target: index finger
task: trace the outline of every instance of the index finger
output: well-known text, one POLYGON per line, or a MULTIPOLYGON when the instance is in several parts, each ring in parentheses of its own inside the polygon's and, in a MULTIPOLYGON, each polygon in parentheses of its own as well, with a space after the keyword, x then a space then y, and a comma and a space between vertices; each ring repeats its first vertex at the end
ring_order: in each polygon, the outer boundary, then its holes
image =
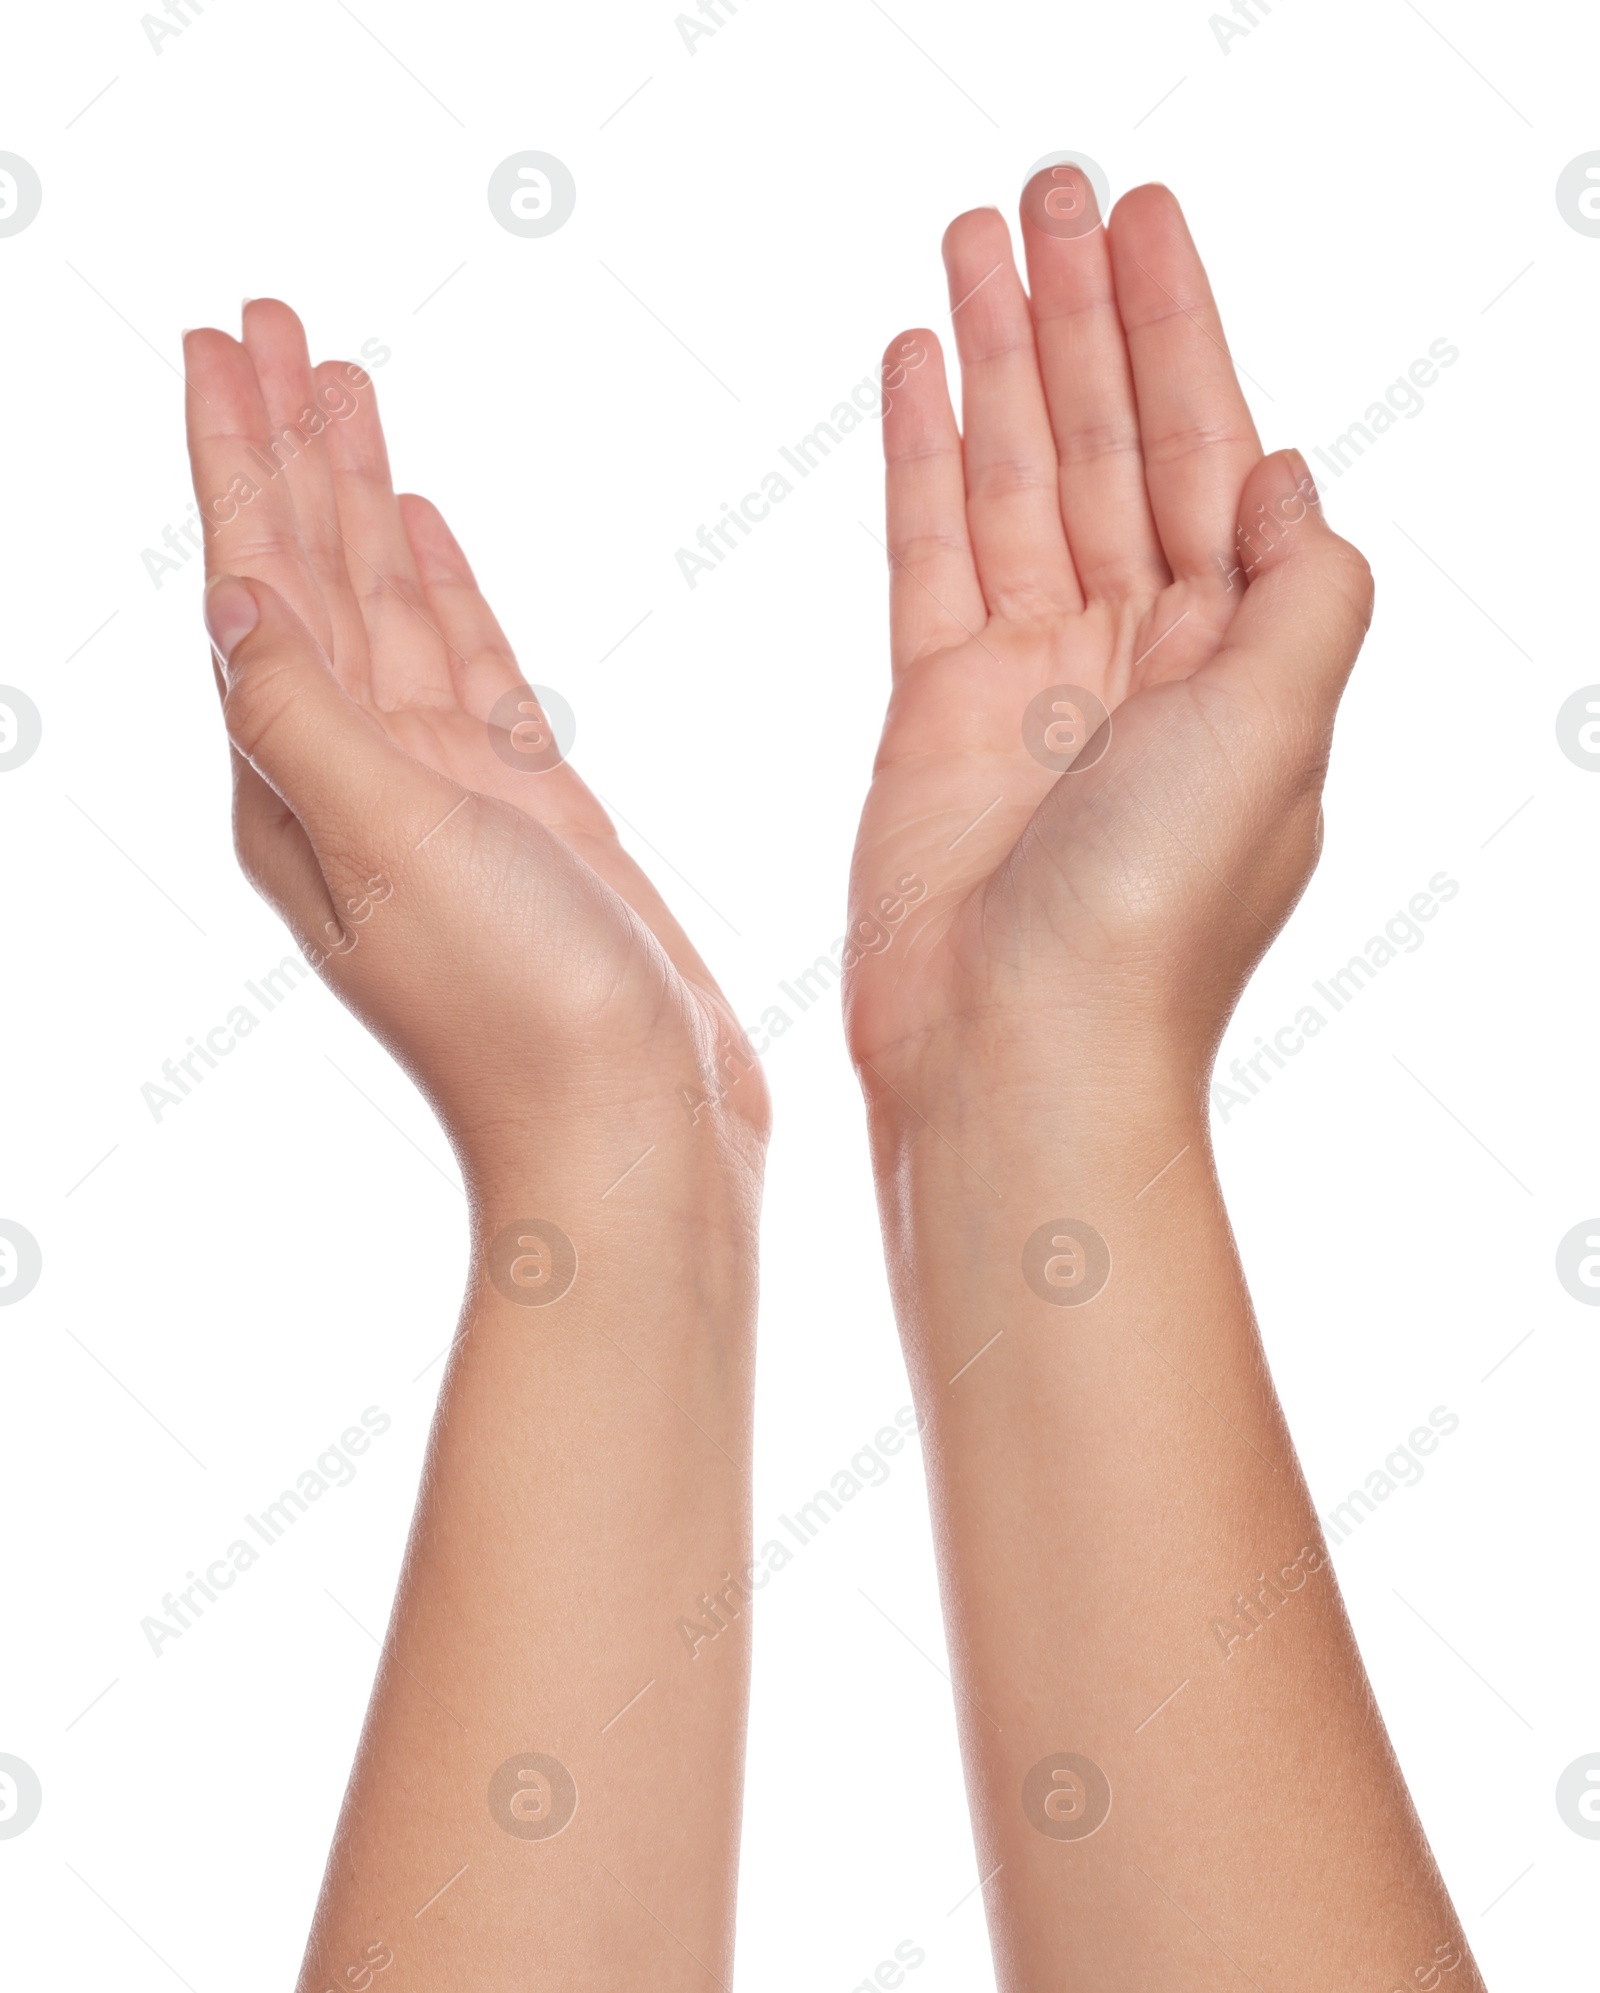
POLYGON ((326 607, 303 544, 282 457, 275 445, 254 363, 241 342, 214 328, 188 332, 184 341, 187 376, 198 392, 186 397, 188 443, 195 494, 203 528, 206 579, 225 572, 263 580, 279 591, 327 651, 332 641, 326 607))

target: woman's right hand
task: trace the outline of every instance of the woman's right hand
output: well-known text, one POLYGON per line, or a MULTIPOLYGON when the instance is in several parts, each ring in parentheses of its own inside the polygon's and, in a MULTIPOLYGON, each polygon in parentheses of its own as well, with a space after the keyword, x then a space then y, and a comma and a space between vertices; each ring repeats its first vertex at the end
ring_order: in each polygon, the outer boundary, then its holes
POLYGON ((246 306, 242 342, 212 329, 187 335, 189 446, 206 543, 208 624, 218 653, 235 780, 235 838, 241 864, 336 992, 395 1053, 435 1105, 470 1177, 517 1166, 529 1132, 571 1108, 586 1123, 626 1108, 642 1127, 666 1116, 712 1128, 746 1166, 758 1162, 769 1118, 764 1082, 742 1031, 700 957, 561 752, 454 538, 431 503, 394 494, 370 376, 352 365, 310 365, 302 325, 283 303, 257 299, 246 306))

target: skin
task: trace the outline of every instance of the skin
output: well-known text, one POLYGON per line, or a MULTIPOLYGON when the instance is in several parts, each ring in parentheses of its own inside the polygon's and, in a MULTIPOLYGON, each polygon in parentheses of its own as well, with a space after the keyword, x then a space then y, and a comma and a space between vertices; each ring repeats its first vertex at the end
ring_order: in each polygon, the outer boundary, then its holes
POLYGON ((1213 1168, 1205 1099, 1216 1046, 1244 982, 1305 887, 1321 841, 1320 795, 1336 705, 1371 615, 1367 564, 1329 528, 1297 454, 1262 455, 1199 259, 1173 196, 1158 186, 1129 193, 1102 228, 1082 174, 1035 180, 1023 197, 1026 295, 998 212, 964 214, 944 240, 965 413, 959 433, 933 333, 906 334, 886 356, 893 689, 853 866, 853 933, 890 928, 849 970, 846 1023, 868 1106, 890 1278, 920 1410, 977 1851, 1002 1989, 1420 1988, 1481 1986, 1378 1716, 1268 1372, 1213 1168), (1029 702, 1061 685, 1098 697, 1111 726, 1065 773, 1040 765, 1023 739, 1029 702), (1076 1279, 1086 1226, 1109 1247, 1110 1280, 1076 1279), (1023 1267, 1024 1246, 1042 1226, 1054 1244, 1023 1267), (927 887, 909 906, 893 896, 908 875, 927 887))
POLYGON ((392 1051, 432 1102, 459 1158, 471 1205, 474 1255, 394 1614, 299 1983, 302 1989, 691 1986, 729 1979, 748 1667, 748 1598, 725 1587, 749 1565, 749 1460, 756 1233, 768 1113, 762 1077, 709 973, 570 766, 512 767, 498 752, 543 739, 536 702, 509 716, 522 677, 457 545, 432 505, 393 493, 370 380, 356 368, 310 365, 300 321, 279 302, 248 305, 241 342, 211 329, 187 336, 191 456, 207 541, 208 611, 234 773, 239 860, 340 997, 392 1051), (566 1768, 577 1810, 557 1835, 563 1782, 547 1771, 517 1788, 515 1759, 533 1752, 566 1768), (723 1631, 691 1644, 676 1625, 719 1593, 723 1631), (561 1292, 563 1261, 527 1220, 557 1225, 576 1249, 577 1277, 561 1292))
MULTIPOLYGON (((1087 184, 1070 170, 1024 197, 1030 301, 993 210, 961 217, 946 239, 966 427, 958 434, 934 335, 906 334, 885 362, 894 689, 854 865, 846 1024, 868 1103, 892 1286, 920 1407, 978 1849, 1002 1989, 1481 1988, 1377 1716, 1266 1367, 1209 1154, 1205 1098, 1215 1047, 1241 987, 1310 875, 1334 708, 1371 614, 1366 564, 1328 529, 1300 459, 1262 456, 1187 229, 1164 189, 1138 189, 1101 229, 1087 184), (1112 723, 1064 773, 1029 750, 1085 742, 1102 710, 1112 723), (1085 1281, 1083 1241, 1104 1237, 1110 1279, 1085 1281)), ((728 1984, 748 1667, 749 1455, 756 1228, 768 1118, 761 1074, 711 976, 570 767, 519 764, 547 728, 457 546, 431 505, 393 494, 370 382, 357 368, 310 367, 300 324, 282 304, 253 302, 242 337, 189 335, 191 439, 242 864, 330 983, 428 1093, 458 1154, 472 1205, 474 1256, 392 1624, 301 1976, 300 1989, 728 1984), (529 1753, 544 1773, 510 1797, 529 1753)))

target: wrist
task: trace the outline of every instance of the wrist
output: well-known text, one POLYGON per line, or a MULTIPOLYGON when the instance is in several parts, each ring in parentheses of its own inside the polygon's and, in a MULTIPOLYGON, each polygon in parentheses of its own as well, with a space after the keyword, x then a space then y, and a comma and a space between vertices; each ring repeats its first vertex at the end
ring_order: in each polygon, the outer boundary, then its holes
POLYGON ((493 1114, 477 1111, 469 1117, 446 1115, 474 1204, 489 1207, 532 1185, 565 1183, 581 1198, 620 1199, 622 1188, 644 1178, 654 1180, 653 1210, 664 1192, 701 1211, 739 1208, 760 1198, 767 1143, 766 1093, 758 1065, 737 1098, 731 1091, 719 1098, 686 1079, 687 1067, 656 1072, 646 1083, 616 1085, 614 1072, 590 1076, 576 1072, 544 1076, 532 1097, 503 1099, 493 1114))
POLYGON ((1099 1039, 1090 1047, 1072 1033, 1021 1034, 1008 1026, 1003 1032, 944 1034, 936 1056, 865 1062, 862 1071, 891 1284, 907 1352, 918 1379, 935 1389, 1004 1325, 1079 1320, 1068 1310, 1097 1300, 1115 1265, 1115 1292, 1098 1301, 1101 1316, 1178 1255, 1232 1254, 1212 1159, 1205 1062, 1168 1041, 1099 1039))
POLYGON ((949 1167, 952 1150, 1009 1159, 1009 1167, 1027 1169, 1032 1157, 1047 1171, 1068 1159, 1091 1170, 1115 1170, 1119 1155, 1142 1156, 1149 1142, 1176 1128, 1203 1139, 1208 1126, 1209 1047, 1170 1029, 1124 1022, 1086 1031, 1079 1020, 1058 1015, 957 1020, 917 1042, 858 1059, 858 1072, 867 1102, 877 1173, 924 1165, 938 1172, 949 1167))
POLYGON ((621 1309, 644 1304, 668 1314, 682 1297, 686 1314, 753 1312, 754 1275, 764 1171, 765 1138, 735 1115, 702 1113, 695 1121, 674 1101, 654 1099, 592 1114, 552 1116, 500 1130, 492 1142, 479 1142, 463 1157, 471 1210, 474 1274, 480 1288, 526 1306, 531 1294, 541 1303, 562 1281, 571 1287, 573 1259, 582 1270, 586 1305, 598 1295, 621 1309))

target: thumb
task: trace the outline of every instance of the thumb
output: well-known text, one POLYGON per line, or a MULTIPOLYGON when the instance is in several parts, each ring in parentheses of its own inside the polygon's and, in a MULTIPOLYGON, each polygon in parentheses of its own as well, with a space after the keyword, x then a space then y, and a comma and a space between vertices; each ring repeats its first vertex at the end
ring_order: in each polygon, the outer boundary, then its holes
POLYGON ((1243 677, 1274 704, 1307 705, 1329 719, 1357 655, 1372 616, 1373 584, 1370 568, 1360 552, 1328 527, 1317 488, 1301 453, 1291 448, 1266 457, 1253 468, 1241 492, 1231 586, 1247 590, 1210 672, 1220 679, 1243 677))
POLYGON ((377 720, 342 689, 319 642, 274 588, 258 580, 222 575, 212 581, 205 597, 205 622, 222 666, 224 718, 231 742, 291 808, 321 856, 332 846, 349 851, 370 846, 373 829, 390 821, 401 831, 416 819, 422 831, 464 795, 459 786, 423 766, 394 743, 377 720))

